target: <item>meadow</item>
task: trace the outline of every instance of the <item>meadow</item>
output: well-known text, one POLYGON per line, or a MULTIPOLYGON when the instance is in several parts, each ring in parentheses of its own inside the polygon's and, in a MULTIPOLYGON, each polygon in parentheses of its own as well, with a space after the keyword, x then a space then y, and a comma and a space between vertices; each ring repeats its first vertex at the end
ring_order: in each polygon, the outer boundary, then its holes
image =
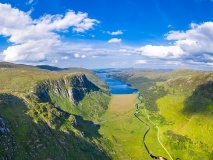
MULTIPOLYGON (((115 152, 114 155, 112 152, 113 159, 119 159, 117 160, 126 159, 133 159, 137 160, 142 159, 151 159, 144 146, 142 139, 144 134, 147 129, 147 126, 139 121, 134 115, 136 111, 135 104, 139 102, 137 98, 137 94, 129 94, 125 95, 112 95, 109 107, 105 114, 101 118, 101 123, 100 133, 106 138, 110 140, 113 145, 112 145, 115 152)), ((167 155, 160 145, 157 140, 157 129, 149 121, 146 116, 144 112, 143 105, 139 105, 140 112, 138 116, 151 126, 151 129, 147 136, 146 141, 147 145, 154 155, 162 156, 166 157, 167 155)))

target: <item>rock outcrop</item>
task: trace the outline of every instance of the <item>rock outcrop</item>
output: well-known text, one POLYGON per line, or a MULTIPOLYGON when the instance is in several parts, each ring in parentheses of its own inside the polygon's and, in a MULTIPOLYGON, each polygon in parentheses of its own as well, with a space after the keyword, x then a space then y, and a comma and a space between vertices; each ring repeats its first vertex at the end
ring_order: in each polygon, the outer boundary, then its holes
POLYGON ((96 91, 100 89, 87 79, 85 75, 81 74, 80 75, 78 74, 79 75, 66 76, 60 79, 52 80, 45 80, 39 83, 35 89, 35 92, 38 97, 40 100, 41 101, 48 101, 50 100, 49 93, 51 92, 58 96, 61 96, 65 98, 69 97, 71 103, 75 105, 77 105, 79 101, 80 101, 84 98, 85 94, 90 92, 91 91, 96 91))

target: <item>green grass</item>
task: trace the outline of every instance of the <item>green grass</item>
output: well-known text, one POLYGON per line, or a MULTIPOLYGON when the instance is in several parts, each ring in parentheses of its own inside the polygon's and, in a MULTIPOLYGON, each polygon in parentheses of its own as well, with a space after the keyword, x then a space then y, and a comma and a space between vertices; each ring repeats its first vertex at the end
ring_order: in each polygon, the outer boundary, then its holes
MULTIPOLYGON (((113 148, 115 151, 115 155, 114 159, 151 159, 146 150, 143 144, 142 139, 144 134, 147 129, 146 125, 142 123, 134 116, 135 110, 135 104, 138 103, 137 94, 130 95, 113 95, 110 104, 109 108, 106 113, 102 117, 100 133, 102 134, 112 142, 114 147, 113 148)), ((140 112, 139 117, 151 125, 151 129, 147 136, 146 141, 149 148, 153 153, 155 155, 164 155, 166 158, 166 154, 165 152, 157 141, 157 130, 148 120, 145 116, 144 110, 142 105, 139 106, 140 112)))
MULTIPOLYGON (((213 96, 212 83, 213 73, 205 71, 183 70, 176 70, 178 71, 166 72, 151 72, 129 71, 114 75, 113 76, 125 81, 140 91, 146 108, 149 109, 149 115, 151 115, 151 120, 160 127, 160 136, 163 143, 171 154, 174 159, 178 158, 183 160, 188 159, 198 159, 207 160, 213 158, 213 137, 210 135, 213 135, 213 105, 212 94, 213 96), (156 104, 158 110, 151 110, 149 105, 156 104), (150 103, 147 103, 150 99, 154 102, 150 103), (164 90, 159 90, 160 87, 164 90), (148 93, 145 96, 144 93, 148 93)), ((149 144, 152 146, 155 144, 149 144)))

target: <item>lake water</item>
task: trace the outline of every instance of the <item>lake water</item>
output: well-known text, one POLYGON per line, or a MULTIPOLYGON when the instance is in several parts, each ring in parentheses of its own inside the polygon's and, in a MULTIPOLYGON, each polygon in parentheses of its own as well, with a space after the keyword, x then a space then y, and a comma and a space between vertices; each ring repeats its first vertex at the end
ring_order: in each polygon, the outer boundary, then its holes
POLYGON ((110 89, 110 93, 113 94, 132 94, 137 92, 137 90, 132 88, 132 87, 125 83, 125 82, 112 78, 106 77, 106 74, 104 73, 97 73, 97 74, 100 78, 106 82, 110 89))

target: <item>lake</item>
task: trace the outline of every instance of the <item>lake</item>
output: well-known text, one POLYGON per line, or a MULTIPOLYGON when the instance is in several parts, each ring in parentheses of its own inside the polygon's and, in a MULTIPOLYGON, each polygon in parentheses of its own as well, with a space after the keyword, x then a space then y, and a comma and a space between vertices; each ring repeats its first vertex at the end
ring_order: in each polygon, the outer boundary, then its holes
POLYGON ((112 78, 107 77, 105 73, 97 73, 97 74, 100 78, 106 82, 110 89, 110 93, 113 94, 132 94, 137 92, 137 90, 133 88, 129 85, 122 81, 112 78))

